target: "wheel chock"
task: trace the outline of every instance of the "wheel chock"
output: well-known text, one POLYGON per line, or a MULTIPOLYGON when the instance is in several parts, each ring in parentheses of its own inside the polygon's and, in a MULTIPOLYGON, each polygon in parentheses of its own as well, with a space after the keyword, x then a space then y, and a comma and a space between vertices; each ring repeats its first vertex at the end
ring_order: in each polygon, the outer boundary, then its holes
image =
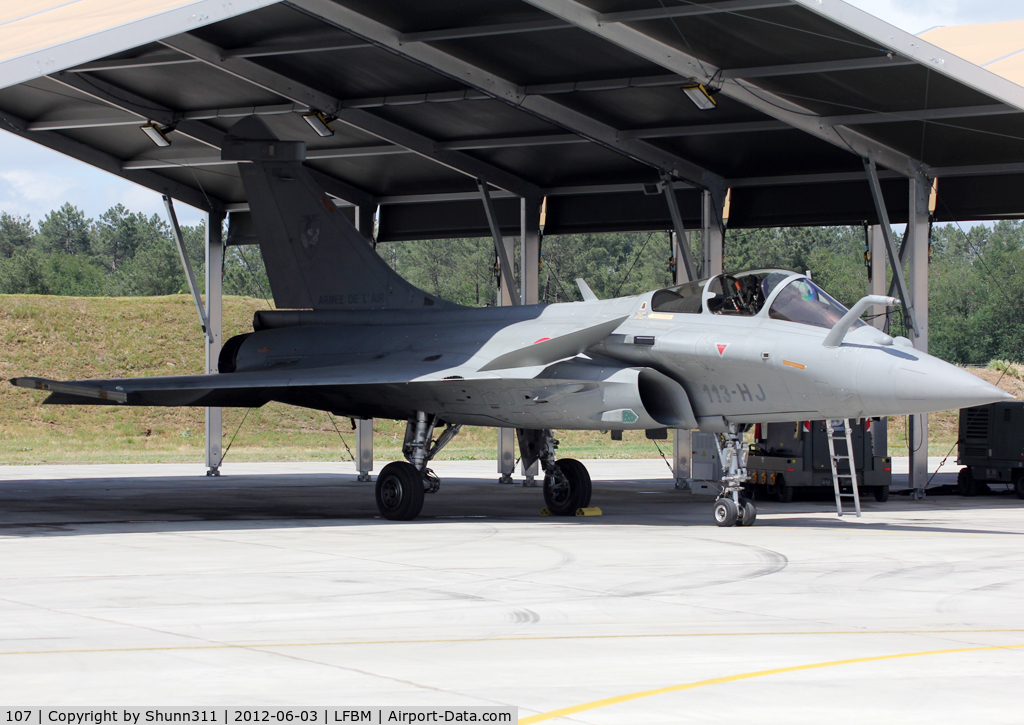
MULTIPOLYGON (((579 517, 588 516, 602 516, 603 514, 602 510, 597 507, 589 507, 585 508, 576 509, 575 516, 579 517)), ((540 514, 542 516, 551 516, 553 515, 549 508, 546 507, 541 509, 540 514)))

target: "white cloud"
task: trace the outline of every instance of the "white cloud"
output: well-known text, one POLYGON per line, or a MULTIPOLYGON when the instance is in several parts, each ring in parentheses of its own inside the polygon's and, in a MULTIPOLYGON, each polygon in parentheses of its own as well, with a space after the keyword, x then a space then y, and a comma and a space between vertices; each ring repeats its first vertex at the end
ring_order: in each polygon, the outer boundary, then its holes
POLYGON ((22 207, 34 205, 40 202, 48 203, 51 199, 65 195, 76 186, 75 181, 43 171, 39 171, 23 168, 15 168, 0 172, 0 177, 5 183, 6 192, 13 196, 12 202, 22 207))
POLYGON ((935 26, 947 26, 1024 19, 1024 3, 1001 0, 846 0, 851 4, 904 30, 916 34, 935 26))
MULTIPOLYGON (((95 218, 119 202, 132 211, 165 218, 166 212, 160 195, 150 190, 4 131, 0 136, 0 211, 30 217, 36 223, 53 210, 68 202, 83 210, 88 217, 95 218)), ((203 217, 203 212, 177 202, 176 209, 181 224, 196 225, 203 217)))

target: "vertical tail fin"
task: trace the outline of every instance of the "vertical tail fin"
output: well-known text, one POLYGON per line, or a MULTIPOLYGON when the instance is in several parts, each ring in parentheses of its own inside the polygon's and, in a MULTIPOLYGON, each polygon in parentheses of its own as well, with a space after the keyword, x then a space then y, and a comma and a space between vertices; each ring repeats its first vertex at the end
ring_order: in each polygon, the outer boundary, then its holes
POLYGON ((316 183, 304 167, 305 146, 303 142, 279 141, 259 117, 250 116, 235 124, 223 146, 223 158, 243 162, 238 164, 276 307, 327 310, 411 309, 447 303, 411 285, 390 268, 316 183))

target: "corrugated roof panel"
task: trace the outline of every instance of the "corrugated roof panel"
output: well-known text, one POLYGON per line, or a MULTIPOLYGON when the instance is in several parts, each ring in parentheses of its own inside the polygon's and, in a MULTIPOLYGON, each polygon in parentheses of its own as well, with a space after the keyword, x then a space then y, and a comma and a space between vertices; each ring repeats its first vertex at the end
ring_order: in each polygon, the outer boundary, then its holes
POLYGON ((1024 20, 1003 22, 939 27, 921 33, 919 37, 977 65, 985 67, 1010 54, 1024 50, 1024 20))
POLYGON ((188 31, 274 3, 280 0, 101 0, 76 0, 61 2, 53 0, 35 0, 11 5, 0 17, 0 88, 51 73, 175 34, 188 31))
POLYGON ((986 68, 1020 85, 1024 85, 1024 48, 1022 50, 1003 60, 991 64, 986 68))

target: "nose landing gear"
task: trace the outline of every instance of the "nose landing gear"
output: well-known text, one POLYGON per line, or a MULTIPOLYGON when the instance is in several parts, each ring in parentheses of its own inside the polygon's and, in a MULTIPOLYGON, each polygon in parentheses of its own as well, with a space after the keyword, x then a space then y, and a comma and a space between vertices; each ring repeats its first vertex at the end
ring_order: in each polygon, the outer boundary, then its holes
POLYGON ((591 479, 585 466, 576 459, 565 459, 555 460, 555 452, 559 442, 555 439, 551 430, 517 429, 517 434, 524 467, 528 469, 535 461, 539 461, 544 472, 543 494, 545 503, 550 513, 560 516, 573 516, 578 509, 589 507, 592 491, 591 479))
POLYGON ((741 496, 744 485, 747 481, 746 456, 742 434, 747 425, 730 424, 726 433, 720 434, 717 439, 720 458, 724 472, 722 479, 722 489, 713 507, 713 515, 716 525, 720 527, 753 525, 756 519, 757 513, 754 503, 749 499, 741 496))

